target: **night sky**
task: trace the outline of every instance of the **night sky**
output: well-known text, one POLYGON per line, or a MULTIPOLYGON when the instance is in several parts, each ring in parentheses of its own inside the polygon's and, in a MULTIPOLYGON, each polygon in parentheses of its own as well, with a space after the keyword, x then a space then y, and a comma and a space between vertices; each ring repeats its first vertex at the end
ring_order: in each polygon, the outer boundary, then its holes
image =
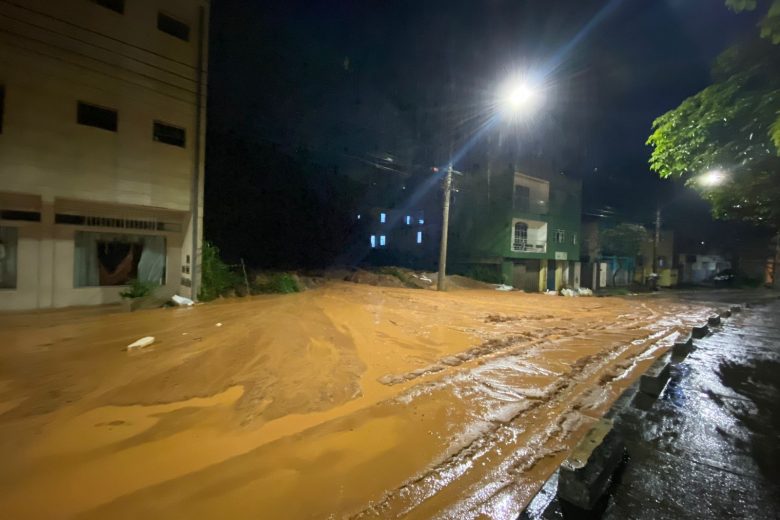
MULTIPOLYGON (((559 0, 411 1, 310 1, 266 2, 227 0, 213 3, 209 81, 209 141, 220 146, 225 135, 290 151, 306 149, 333 163, 365 162, 380 153, 405 158, 407 164, 446 164, 449 146, 462 147, 479 128, 481 108, 511 70, 525 69, 540 74, 554 93, 540 118, 558 121, 557 127, 547 121, 529 122, 528 132, 569 158, 566 168, 584 179, 584 211, 598 214, 609 206, 622 218, 650 224, 656 207, 662 207, 665 223, 683 233, 709 240, 725 233, 722 224, 712 224, 706 204, 678 182, 661 180, 647 169, 650 150, 644 145, 653 119, 708 85, 711 61, 726 47, 755 33, 756 17, 729 12, 721 0, 683 0, 563 1, 559 0)), ((460 166, 475 162, 466 153, 460 166)), ((226 171, 208 171, 219 179, 226 171)))

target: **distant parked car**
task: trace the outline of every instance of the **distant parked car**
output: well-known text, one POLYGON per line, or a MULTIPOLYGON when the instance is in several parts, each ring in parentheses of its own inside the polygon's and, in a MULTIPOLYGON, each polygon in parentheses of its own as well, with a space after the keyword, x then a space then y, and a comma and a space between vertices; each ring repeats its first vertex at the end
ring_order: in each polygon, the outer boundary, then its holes
POLYGON ((726 269, 717 273, 710 278, 713 283, 717 285, 728 285, 732 284, 735 278, 735 273, 733 269, 726 269))

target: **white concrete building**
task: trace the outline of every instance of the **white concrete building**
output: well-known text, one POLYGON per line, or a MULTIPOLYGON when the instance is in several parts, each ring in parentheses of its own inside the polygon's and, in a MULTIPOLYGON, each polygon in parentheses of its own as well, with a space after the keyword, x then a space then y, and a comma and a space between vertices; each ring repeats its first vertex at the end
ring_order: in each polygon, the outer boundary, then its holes
POLYGON ((0 310, 43 308, 118 302, 120 292, 131 279, 158 283, 187 296, 197 291, 202 230, 205 120, 209 0, 0 0, 0 310))

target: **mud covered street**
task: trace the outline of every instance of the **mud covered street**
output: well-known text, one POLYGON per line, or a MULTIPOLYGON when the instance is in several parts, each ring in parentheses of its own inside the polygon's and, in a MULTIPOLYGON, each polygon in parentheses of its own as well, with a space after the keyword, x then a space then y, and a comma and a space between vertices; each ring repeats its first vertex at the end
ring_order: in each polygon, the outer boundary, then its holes
POLYGON ((102 308, 0 315, 0 508, 5 518, 368 518, 372 517, 515 518, 590 425, 629 384, 676 339, 679 333, 702 321, 711 310, 710 306, 658 298, 570 298, 479 290, 442 293, 341 283, 298 294, 234 299, 196 307, 120 313, 102 308), (147 334, 157 338, 152 347, 128 353, 125 346, 147 334))

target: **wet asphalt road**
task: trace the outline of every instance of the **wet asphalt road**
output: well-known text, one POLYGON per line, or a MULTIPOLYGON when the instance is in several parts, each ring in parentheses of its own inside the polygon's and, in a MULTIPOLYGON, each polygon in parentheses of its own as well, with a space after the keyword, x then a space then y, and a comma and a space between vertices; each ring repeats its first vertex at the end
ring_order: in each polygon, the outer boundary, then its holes
POLYGON ((614 482, 610 493, 593 513, 577 511, 555 499, 556 477, 551 479, 521 517, 525 519, 600 518, 613 520, 634 519, 780 519, 780 301, 770 292, 697 291, 678 295, 682 299, 712 303, 725 308, 730 304, 750 304, 748 308, 726 320, 705 338, 695 341, 695 350, 684 360, 673 365, 671 380, 658 400, 646 412, 631 405, 632 393, 627 393, 613 408, 616 429, 622 434, 628 450, 628 455, 614 482))

